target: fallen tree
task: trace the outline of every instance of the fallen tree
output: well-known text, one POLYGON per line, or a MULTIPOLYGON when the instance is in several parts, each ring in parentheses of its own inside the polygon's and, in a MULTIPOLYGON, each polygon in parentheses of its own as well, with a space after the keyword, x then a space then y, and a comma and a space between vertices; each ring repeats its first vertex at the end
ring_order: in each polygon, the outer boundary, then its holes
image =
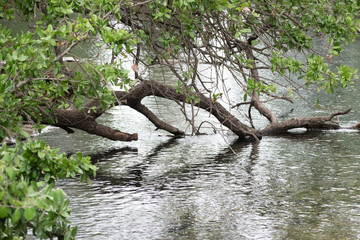
MULTIPOLYGON (((255 129, 244 124, 234 116, 219 103, 214 103, 211 98, 206 97, 198 94, 199 102, 194 105, 208 112, 217 118, 219 122, 244 140, 252 140, 259 141, 263 136, 284 134, 289 130, 297 128, 305 128, 308 130, 335 130, 343 128, 346 129, 359 129, 359 124, 349 127, 341 127, 338 120, 332 120, 336 117, 349 113, 351 108, 344 111, 338 111, 326 116, 295 118, 279 122, 275 116, 268 126, 263 129, 255 129)), ((121 104, 130 107, 144 115, 154 124, 156 128, 164 130, 174 135, 175 137, 184 136, 185 132, 167 123, 160 119, 149 109, 140 102, 147 96, 155 96, 173 100, 179 102, 186 102, 187 94, 177 93, 175 88, 166 85, 155 81, 145 81, 128 91, 116 91, 115 93, 118 100, 115 105, 121 104)), ((102 115, 102 112, 98 102, 92 102, 82 110, 57 110, 55 113, 56 123, 52 124, 44 117, 43 124, 50 124, 62 128, 69 133, 74 133, 70 128, 80 129, 91 134, 95 134, 112 140, 127 141, 137 140, 138 136, 137 133, 129 134, 103 125, 96 122, 96 119, 102 115), (88 111, 96 106, 96 111, 88 111)))
MULTIPOLYGON (((0 143, 6 138, 29 137, 22 128, 23 122, 30 122, 40 131, 44 125, 58 126, 71 134, 76 129, 117 141, 131 141, 139 139, 137 133, 125 133, 126 129, 115 129, 98 123, 97 119, 116 104, 129 106, 147 117, 157 128, 162 129, 178 137, 187 134, 199 134, 199 127, 195 122, 197 109, 202 109, 216 118, 218 122, 233 132, 243 141, 260 141, 263 136, 287 133, 290 129, 303 127, 310 130, 337 129, 342 128, 334 118, 348 113, 351 109, 335 111, 326 116, 300 117, 280 121, 268 102, 275 99, 290 102, 302 97, 302 90, 306 88, 333 93, 339 87, 345 88, 352 84, 357 77, 356 70, 345 65, 331 66, 331 61, 342 51, 342 45, 353 42, 358 35, 359 25, 359 7, 357 1, 319 1, 267 0, 263 1, 223 0, 140 0, 128 1, 60 0, 54 1, 22 0, 0 1, 0 15, 1 23, 9 22, 13 29, 0 25, 0 143), (191 127, 190 133, 178 128, 161 119, 142 102, 149 95, 168 99, 177 103, 191 127), (256 128, 253 123, 254 109, 269 123, 264 128, 256 128), (327 48, 320 50, 313 39, 325 41, 327 48), (236 108, 245 117, 241 118, 233 112, 236 108), (26 26, 21 33, 11 33, 26 26), (154 65, 158 74, 153 74, 154 65), (113 85, 119 89, 114 92, 113 85)), ((47 238, 74 239, 77 230, 70 227, 66 219, 70 210, 61 190, 54 190, 53 180, 80 175, 80 179, 87 180, 97 169, 81 154, 68 158, 39 141, 21 144, 10 148, 4 144, 0 153, 0 238, 25 237, 29 226, 36 237, 47 238)), ((350 128, 360 129, 358 124, 350 128)))
MULTIPOLYGON (((110 2, 104 7, 90 0, 85 4, 75 1, 70 5, 65 2, 57 3, 36 2, 27 6, 18 1, 5 5, 4 10, 15 8, 30 19, 40 14, 43 20, 37 22, 36 31, 14 37, 3 29, 2 57, 2 89, 8 100, 2 111, 4 116, 10 115, 14 121, 2 120, 1 136, 13 135, 12 130, 18 128, 17 122, 32 120, 39 128, 41 124, 57 126, 72 134, 73 128, 114 140, 127 141, 137 140, 137 133, 129 134, 97 123, 96 119, 112 106, 127 105, 144 115, 158 128, 167 131, 175 136, 184 136, 185 132, 161 120, 141 102, 147 96, 157 96, 177 102, 186 113, 185 105, 207 111, 242 140, 260 140, 263 135, 283 133, 293 128, 304 127, 308 129, 339 129, 339 124, 332 121, 333 117, 345 114, 350 110, 336 112, 328 116, 300 117, 279 122, 276 115, 265 102, 276 99, 292 102, 295 94, 301 96, 301 89, 308 87, 318 88, 332 94, 338 86, 347 87, 357 78, 355 69, 342 65, 337 68, 337 72, 332 71, 327 63, 341 51, 341 44, 353 41, 357 35, 357 5, 345 1, 338 4, 301 3, 289 1, 274 2, 268 1, 237 2, 219 1, 208 3, 200 1, 162 1, 110 2), (111 58, 103 64, 96 64, 76 55, 74 49, 81 44, 99 44, 97 56, 103 51, 111 51, 111 58), (148 71, 155 63, 157 67, 166 67, 178 82, 177 87, 163 83, 163 79, 152 79, 148 71), (237 83, 239 95, 243 95, 244 102, 233 104, 229 97, 224 101, 216 101, 222 96, 228 96, 229 90, 225 72, 237 83), (251 109, 255 109, 270 122, 264 129, 257 129, 252 125, 251 109), (324 59, 314 46, 312 38, 320 39, 328 36, 329 48, 324 59), (235 106, 248 105, 248 123, 243 122, 232 114, 231 108, 235 106), (123 57, 132 59, 134 76, 129 78, 129 70, 123 67, 123 57), (111 91, 107 84, 119 85, 124 91, 111 91), (212 76, 204 74, 204 66, 210 68, 212 76), (73 63, 72 69, 64 60, 70 57, 73 63), (77 20, 70 16, 75 11, 78 15, 77 20), (16 109, 15 114, 10 114, 7 109, 16 109), (47 18, 50 11, 53 17, 47 18), (333 26, 334 20, 339 25, 333 26)), ((185 118, 193 128, 191 134, 198 134, 194 115, 185 118)))

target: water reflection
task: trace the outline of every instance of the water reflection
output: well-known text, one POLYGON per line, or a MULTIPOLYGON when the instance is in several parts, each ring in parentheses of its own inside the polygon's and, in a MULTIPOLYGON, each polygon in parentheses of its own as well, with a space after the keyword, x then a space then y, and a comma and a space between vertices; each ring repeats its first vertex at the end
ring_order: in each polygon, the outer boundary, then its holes
POLYGON ((230 136, 228 140, 232 145, 220 144, 220 136, 214 135, 196 137, 196 145, 191 137, 183 139, 169 139, 159 142, 152 150, 145 153, 135 148, 118 148, 101 154, 93 155, 93 159, 99 160, 99 173, 92 186, 88 186, 69 181, 59 183, 70 194, 73 210, 72 223, 79 226, 79 239, 358 239, 360 235, 360 212, 359 208, 360 180, 358 173, 360 169, 360 152, 355 144, 348 144, 357 140, 357 133, 329 131, 309 134, 297 134, 297 137, 264 138, 260 143, 242 143, 230 136))
MULTIPOLYGON (((174 144, 176 144, 176 138, 169 138, 169 140, 161 143, 139 163, 130 166, 126 168, 124 172, 115 175, 110 172, 117 167, 108 167, 109 161, 114 160, 114 161, 124 155, 130 154, 138 154, 138 150, 133 148, 127 147, 122 148, 118 149, 113 149, 103 153, 91 155, 92 161, 101 165, 103 170, 98 172, 96 180, 107 181, 113 185, 117 185, 121 186, 126 185, 133 185, 140 188, 143 180, 143 175, 146 171, 149 166, 153 163, 158 152, 164 149, 169 148, 174 144)), ((121 166, 124 168, 124 165, 121 166)))
MULTIPOLYGON (((70 195, 73 211, 71 217, 72 223, 79 226, 79 239, 360 239, 360 150, 358 146, 359 131, 323 131, 307 133, 299 130, 289 134, 277 137, 264 137, 260 143, 242 143, 236 141, 236 137, 225 131, 221 134, 213 134, 211 129, 208 135, 178 139, 169 138, 164 131, 155 131, 155 127, 145 118, 128 108, 118 107, 98 120, 104 124, 130 132, 139 132, 139 141, 131 143, 117 143, 78 132, 69 137, 53 128, 41 136, 48 142, 68 152, 82 151, 92 156, 99 166, 98 176, 90 187, 73 181, 65 181, 57 183, 70 195), (59 147, 58 137, 65 139, 59 147)), ((355 107, 353 112, 341 118, 342 124, 349 125, 360 119, 359 100, 356 96, 360 86, 354 85, 348 92, 338 89, 335 95, 324 96, 330 106, 339 109, 351 106, 355 107)), ((146 98, 143 103, 175 126, 185 126, 176 116, 177 106, 157 98, 146 98)), ((311 114, 323 115, 330 113, 327 109, 318 110, 310 109, 309 105, 297 103, 290 107, 295 109, 290 117, 311 114)), ((272 102, 271 108, 279 113, 288 112, 278 102, 272 102)), ((311 102, 317 93, 306 92, 305 95, 311 102)), ((199 112, 199 120, 208 119, 208 114, 199 112)), ((256 125, 261 126, 267 123, 261 120, 256 125)))

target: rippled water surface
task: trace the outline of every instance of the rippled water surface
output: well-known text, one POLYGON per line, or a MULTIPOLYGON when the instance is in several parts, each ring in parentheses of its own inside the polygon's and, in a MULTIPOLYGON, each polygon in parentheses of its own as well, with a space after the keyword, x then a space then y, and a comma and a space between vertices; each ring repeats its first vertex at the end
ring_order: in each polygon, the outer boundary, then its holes
MULTIPOLYGON (((158 131, 146 118, 130 109, 118 106, 99 119, 103 123, 130 133, 139 132, 139 141, 130 143, 114 142, 80 132, 70 135, 56 128, 50 128, 41 135, 49 144, 70 153, 81 151, 90 156, 98 163, 98 174, 92 185, 86 185, 70 180, 58 182, 58 186, 62 187, 71 199, 72 214, 71 218, 72 224, 79 226, 78 239, 360 239, 360 164, 359 131, 325 131, 314 133, 304 133, 300 130, 288 136, 272 137, 264 137, 260 143, 241 143, 236 141, 236 137, 225 130, 214 133, 211 128, 203 129, 208 135, 175 139, 168 137, 166 132, 158 131)), ((357 83, 347 91, 339 90, 333 95, 324 98, 330 108, 316 110, 306 104, 283 105, 275 103, 270 107, 279 113, 295 108, 294 112, 289 117, 328 114, 334 109, 343 110, 353 106, 353 111, 346 116, 340 118, 342 125, 351 125, 360 120, 359 84, 357 83)), ((177 126, 186 127, 186 123, 178 117, 178 106, 168 101, 154 98, 146 98, 144 103, 166 120, 177 126)), ((360 59, 357 42, 356 51, 349 50, 336 61, 350 59, 353 66, 359 66, 360 59)), ((306 95, 310 101, 314 101, 317 92, 306 95)), ((208 119, 208 115, 200 111, 199 119, 208 119)))
MULTIPOLYGON (((295 133, 290 137, 266 137, 259 143, 240 143, 230 134, 223 136, 216 134, 178 139, 173 139, 155 131, 149 130, 135 143, 117 143, 86 135, 79 132, 64 142, 66 151, 84 150, 98 162, 99 169, 97 177, 90 186, 73 181, 64 181, 57 184, 65 190, 71 199, 72 212, 71 222, 79 227, 78 239, 360 239, 360 164, 359 133, 355 131, 331 131, 308 134, 295 133), (83 139, 77 143, 76 138, 83 139)), ((59 138, 68 136, 56 129, 50 129, 44 135, 48 142, 55 144, 59 138)), ((115 110, 108 118, 119 119, 115 110)))

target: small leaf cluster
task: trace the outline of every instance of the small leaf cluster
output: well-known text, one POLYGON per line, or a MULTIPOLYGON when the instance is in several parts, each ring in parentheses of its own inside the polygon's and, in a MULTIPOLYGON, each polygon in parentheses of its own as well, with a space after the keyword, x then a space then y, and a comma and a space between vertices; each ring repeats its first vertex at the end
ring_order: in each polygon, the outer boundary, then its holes
POLYGON ((302 62, 294 58, 281 56, 280 52, 273 51, 272 54, 272 59, 270 59, 272 72, 278 71, 277 72, 282 76, 286 73, 287 69, 290 73, 294 74, 296 73, 298 74, 302 74, 302 69, 303 71, 304 66, 302 62))
POLYGON ((333 93, 336 88, 340 87, 344 88, 354 83, 354 79, 358 79, 357 70, 351 67, 342 64, 340 67, 337 67, 337 73, 330 70, 327 63, 325 63, 323 57, 314 55, 308 56, 308 67, 305 74, 300 77, 305 79, 306 86, 309 87, 312 82, 318 85, 318 90, 325 90, 326 93, 333 93))
POLYGON ((196 104, 200 102, 200 98, 196 95, 194 87, 190 87, 186 89, 186 102, 188 103, 192 103, 196 104))
POLYGON ((189 86, 191 87, 184 85, 179 79, 178 82, 177 86, 173 86, 176 88, 176 93, 185 94, 186 96, 185 102, 188 103, 194 103, 196 104, 200 102, 200 99, 196 94, 195 90, 193 86, 189 86))
POLYGON ((247 100, 247 96, 252 94, 253 91, 257 91, 256 92, 259 96, 261 92, 269 93, 273 93, 277 91, 276 84, 267 84, 263 81, 255 81, 255 79, 253 78, 249 78, 247 82, 247 92, 245 93, 243 98, 245 102, 247 100))

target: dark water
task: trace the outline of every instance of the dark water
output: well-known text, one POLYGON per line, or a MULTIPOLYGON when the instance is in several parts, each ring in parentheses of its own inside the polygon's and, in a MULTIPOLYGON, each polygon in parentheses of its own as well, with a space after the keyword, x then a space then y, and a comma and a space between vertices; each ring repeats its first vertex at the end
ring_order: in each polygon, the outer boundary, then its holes
MULTIPOLYGON (((288 136, 266 137, 259 143, 242 143, 236 141, 236 137, 223 128, 215 134, 210 125, 205 125, 208 135, 175 139, 166 136, 166 132, 158 131, 145 117, 126 107, 117 107, 99 119, 102 123, 130 133, 139 132, 139 141, 130 143, 114 142, 79 132, 69 135, 58 129, 51 128, 41 135, 50 145, 72 153, 80 151, 92 156, 99 166, 98 175, 91 186, 68 180, 57 183, 70 196, 72 209, 71 224, 79 226, 78 239, 360 239, 360 133, 356 131, 325 131, 307 134, 300 130, 288 136)), ((332 110, 343 110, 353 106, 353 112, 340 118, 341 124, 349 126, 360 120, 359 84, 355 83, 349 90, 337 90, 334 95, 325 96, 326 107, 318 111, 308 104, 299 102, 287 106, 273 101, 271 108, 278 113, 286 112, 295 107, 290 117, 330 114, 332 110)), ((144 103, 169 122, 180 127, 187 127, 186 123, 178 117, 179 107, 168 101, 150 97, 144 103)), ((335 59, 335 63, 346 62, 355 67, 360 65, 360 42, 358 41, 341 56, 335 59)), ((318 93, 314 92, 304 93, 309 102, 315 101, 318 93)), ((199 121, 208 119, 208 114, 199 111, 199 121)), ((262 119, 254 122, 258 127, 266 123, 262 119)), ((242 95, 230 94, 241 99, 242 95)), ((242 113, 235 113, 241 118, 242 113)))

